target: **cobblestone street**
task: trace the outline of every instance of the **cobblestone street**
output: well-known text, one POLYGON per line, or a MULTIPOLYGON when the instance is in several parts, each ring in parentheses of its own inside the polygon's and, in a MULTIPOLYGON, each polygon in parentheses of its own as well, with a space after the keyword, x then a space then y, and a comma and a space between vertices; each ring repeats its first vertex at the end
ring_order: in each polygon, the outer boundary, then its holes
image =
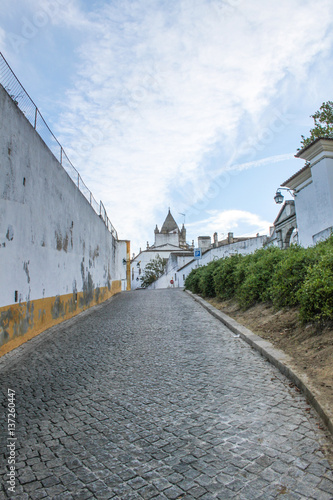
POLYGON ((9 493, 6 467, 8 456, 7 440, 8 434, 7 418, 1 418, 1 446, 4 455, 1 498, 38 499, 179 499, 306 499, 333 500, 332 472, 322 450, 331 443, 318 424, 319 420, 302 395, 290 386, 290 382, 256 352, 213 317, 189 296, 180 290, 129 291, 119 295, 109 302, 53 330, 52 336, 47 332, 19 349, 19 359, 12 356, 0 361, 3 415, 7 415, 7 389, 15 390, 16 420, 16 494, 9 493))

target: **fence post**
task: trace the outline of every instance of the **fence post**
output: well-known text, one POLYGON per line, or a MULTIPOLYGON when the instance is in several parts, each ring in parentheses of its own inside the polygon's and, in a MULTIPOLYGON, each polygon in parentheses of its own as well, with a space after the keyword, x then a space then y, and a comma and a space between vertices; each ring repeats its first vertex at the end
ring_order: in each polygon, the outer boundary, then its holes
POLYGON ((34 128, 36 131, 37 123, 37 117, 38 109, 39 108, 35 107, 35 117, 34 124, 34 128))
POLYGON ((63 154, 63 149, 61 145, 60 147, 60 163, 62 166, 63 154))
POLYGON ((78 173, 77 185, 79 189, 80 185, 79 181, 80 179, 80 174, 78 173))

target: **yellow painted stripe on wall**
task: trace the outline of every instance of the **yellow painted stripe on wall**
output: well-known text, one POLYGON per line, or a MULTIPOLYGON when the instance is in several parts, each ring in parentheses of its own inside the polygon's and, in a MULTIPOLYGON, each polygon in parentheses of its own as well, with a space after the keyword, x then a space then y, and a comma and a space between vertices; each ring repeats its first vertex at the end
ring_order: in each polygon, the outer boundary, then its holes
POLYGON ((117 293, 121 292, 121 280, 111 281, 110 289, 107 287, 97 288, 89 295, 85 292, 81 292, 52 297, 44 298, 22 303, 17 303, 0 308, 0 357, 49 328, 75 316, 81 312, 95 305, 103 302, 117 293))
POLYGON ((131 290, 131 277, 130 272, 131 274, 130 261, 130 241, 127 240, 126 243, 126 259, 127 263, 126 270, 127 288, 126 286, 127 291, 131 290))

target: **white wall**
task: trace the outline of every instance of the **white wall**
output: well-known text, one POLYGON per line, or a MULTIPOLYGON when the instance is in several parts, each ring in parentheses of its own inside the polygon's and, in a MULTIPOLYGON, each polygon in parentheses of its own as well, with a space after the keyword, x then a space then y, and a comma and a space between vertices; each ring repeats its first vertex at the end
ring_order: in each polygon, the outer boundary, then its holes
POLYGON ((258 249, 263 247, 267 239, 267 236, 258 236, 247 240, 233 243, 214 248, 205 252, 200 260, 192 260, 184 267, 178 263, 177 269, 173 266, 170 260, 169 261, 167 270, 170 270, 147 288, 153 289, 171 287, 183 287, 185 283, 185 279, 194 268, 199 266, 203 266, 214 260, 220 259, 235 254, 240 254, 244 255, 252 253, 258 249), (169 283, 172 278, 174 280, 174 284, 169 283))
POLYGON ((329 230, 333 225, 333 159, 325 157, 318 162, 314 158, 311 170, 311 176, 312 182, 307 181, 302 185, 298 186, 295 199, 296 215, 299 234, 299 244, 305 247, 313 245, 317 239, 316 234, 321 233, 329 235, 329 230))
MULTIPOLYGON (((141 282, 140 277, 144 274, 144 270, 147 264, 152 260, 159 256, 163 259, 169 259, 174 255, 170 252, 175 252, 175 249, 171 247, 167 246, 164 248, 169 248, 168 250, 164 250, 160 249, 140 252, 131 262, 131 289, 133 290, 141 287, 141 282)), ((187 257, 179 257, 179 265, 183 265, 187 262, 193 258, 191 257, 187 257)), ((170 259, 166 265, 170 265, 170 259)))
POLYGON ((118 264, 126 255, 126 243, 116 241, 98 216, 22 113, 0 85, 0 258, 1 266, 0 307, 13 304, 16 290, 20 302, 83 291, 84 287, 96 288, 109 286, 112 281, 126 279, 126 266, 118 264))
POLYGON ((299 152, 296 156, 306 161, 306 166, 289 179, 283 185, 295 190, 295 202, 296 214, 299 237, 299 243, 306 247, 315 244, 318 240, 327 238, 331 233, 333 226, 333 139, 317 139, 308 146, 299 152))
POLYGON ((317 226, 313 232, 312 237, 316 234, 328 228, 333 226, 333 158, 328 158, 326 157, 311 168, 314 189, 317 202, 317 217, 318 221, 317 226))
POLYGON ((170 251, 162 252, 164 251, 143 251, 138 254, 135 259, 131 261, 131 289, 135 289, 141 287, 141 282, 140 277, 142 277, 144 273, 144 269, 149 262, 154 259, 159 255, 162 259, 166 258, 166 259, 170 256, 170 251), (134 271, 134 279, 132 279, 133 275, 133 269, 134 271))
POLYGON ((296 216, 299 239, 299 244, 304 247, 312 246, 312 235, 316 232, 317 222, 317 201, 313 181, 295 195, 295 202, 296 216))
POLYGON ((179 236, 178 232, 173 232, 175 233, 169 233, 165 234, 163 233, 159 233, 155 234, 155 246, 159 246, 167 244, 169 244, 173 245, 177 247, 179 246, 179 236))

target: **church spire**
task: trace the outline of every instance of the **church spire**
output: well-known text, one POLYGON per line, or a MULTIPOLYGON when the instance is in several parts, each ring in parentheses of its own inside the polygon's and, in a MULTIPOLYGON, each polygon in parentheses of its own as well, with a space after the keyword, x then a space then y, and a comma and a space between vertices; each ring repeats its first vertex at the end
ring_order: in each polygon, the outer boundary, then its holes
POLYGON ((168 233, 174 231, 179 231, 178 225, 172 215, 169 207, 168 215, 167 216, 162 226, 161 231, 163 233, 168 233))

